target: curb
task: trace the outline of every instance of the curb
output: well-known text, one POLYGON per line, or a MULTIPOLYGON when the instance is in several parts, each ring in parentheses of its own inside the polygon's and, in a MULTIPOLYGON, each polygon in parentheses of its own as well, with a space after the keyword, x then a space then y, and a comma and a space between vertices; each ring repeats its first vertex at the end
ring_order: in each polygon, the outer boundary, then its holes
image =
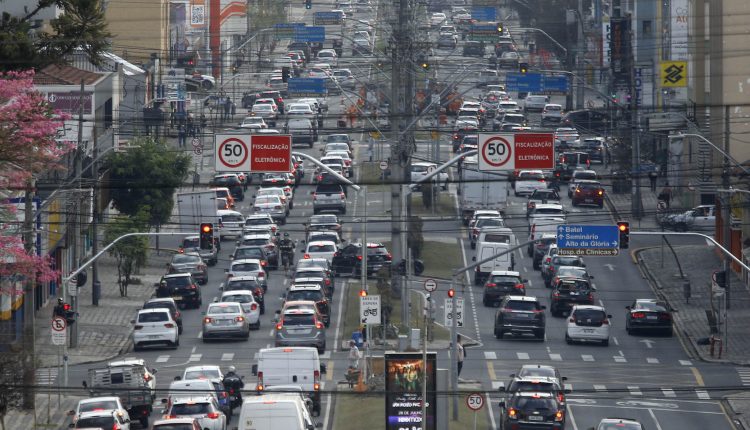
POLYGON ((735 409, 733 405, 733 401, 734 399, 728 396, 724 396, 721 402, 726 412, 731 411, 733 416, 729 418, 734 425, 735 429, 739 430, 741 429, 750 430, 750 423, 746 417, 742 410, 735 409))

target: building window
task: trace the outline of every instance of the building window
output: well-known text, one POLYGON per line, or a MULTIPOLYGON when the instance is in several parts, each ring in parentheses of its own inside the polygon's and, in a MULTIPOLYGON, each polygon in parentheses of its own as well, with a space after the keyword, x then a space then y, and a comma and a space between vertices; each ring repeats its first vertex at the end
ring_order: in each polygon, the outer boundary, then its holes
POLYGON ((642 21, 642 35, 645 36, 651 36, 652 34, 652 21, 650 20, 646 20, 642 21))

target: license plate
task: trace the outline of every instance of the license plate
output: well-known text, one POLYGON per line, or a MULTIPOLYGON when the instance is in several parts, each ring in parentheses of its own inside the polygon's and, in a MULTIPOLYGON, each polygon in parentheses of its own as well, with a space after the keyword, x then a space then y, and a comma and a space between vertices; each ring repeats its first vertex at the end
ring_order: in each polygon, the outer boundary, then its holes
POLYGON ((531 421, 543 421, 544 417, 536 415, 530 415, 532 416, 528 416, 528 420, 531 421))
POLYGON ((593 199, 588 198, 583 201, 586 203, 593 203, 593 199))
POLYGON ((173 300, 178 301, 183 300, 183 297, 181 296, 172 296, 173 300))
POLYGON ((157 339, 161 337, 158 335, 149 335, 148 338, 151 339, 157 339))
POLYGON ((583 329, 583 332, 586 333, 594 333, 594 330, 592 329, 583 329))
POLYGON ((657 320, 657 316, 647 316, 646 319, 649 320, 657 320))

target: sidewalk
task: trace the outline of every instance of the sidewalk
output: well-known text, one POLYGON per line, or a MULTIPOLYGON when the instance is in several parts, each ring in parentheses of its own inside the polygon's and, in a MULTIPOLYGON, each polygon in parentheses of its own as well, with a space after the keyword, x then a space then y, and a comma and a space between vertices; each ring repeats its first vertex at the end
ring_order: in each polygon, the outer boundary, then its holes
MULTIPOLYGON (((628 193, 613 193, 611 179, 603 181, 608 190, 605 194, 605 199, 615 219, 629 221, 631 228, 638 230, 660 230, 661 228, 657 222, 656 218, 657 198, 658 191, 663 187, 662 181, 660 181, 656 191, 651 190, 648 179, 641 178, 640 189, 642 209, 640 219, 636 219, 633 215, 631 204, 633 198, 635 198, 635 189, 628 193)), ((611 165, 610 169, 596 168, 599 173, 606 178, 612 178, 611 165)))

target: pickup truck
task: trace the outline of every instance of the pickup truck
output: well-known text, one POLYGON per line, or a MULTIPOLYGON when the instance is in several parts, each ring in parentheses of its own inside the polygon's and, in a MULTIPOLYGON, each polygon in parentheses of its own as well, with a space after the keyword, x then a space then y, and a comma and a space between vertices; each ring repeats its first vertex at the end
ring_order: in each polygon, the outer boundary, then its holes
POLYGON ((131 419, 139 421, 143 428, 149 428, 149 417, 152 411, 152 407, 155 397, 155 369, 148 369, 143 359, 128 359, 109 363, 103 367, 88 369, 88 380, 83 382, 83 387, 88 390, 91 397, 116 396, 120 398, 131 419))

